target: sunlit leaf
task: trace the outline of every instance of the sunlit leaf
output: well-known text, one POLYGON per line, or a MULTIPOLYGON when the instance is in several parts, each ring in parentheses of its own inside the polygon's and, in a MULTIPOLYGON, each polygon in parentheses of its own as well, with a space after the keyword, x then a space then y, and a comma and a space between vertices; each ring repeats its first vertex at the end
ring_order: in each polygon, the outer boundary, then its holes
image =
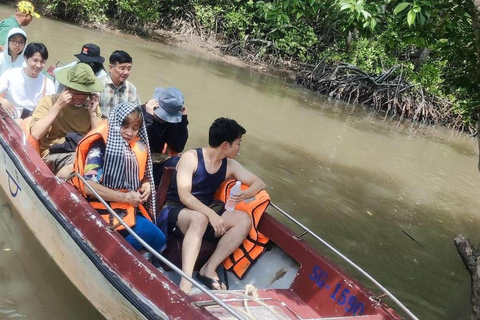
POLYGON ((412 5, 412 4, 407 2, 403 2, 399 4, 398 4, 394 10, 394 14, 396 15, 404 10, 408 7, 412 5))
POLYGON ((410 10, 407 15, 407 22, 409 26, 413 25, 415 23, 416 13, 412 10, 410 10))
POLYGON ((347 3, 343 4, 340 8, 340 12, 341 11, 352 8, 352 5, 347 3))
POLYGON ((368 12, 364 10, 362 10, 361 13, 363 14, 364 18, 368 20, 370 17, 371 19, 371 14, 368 12))

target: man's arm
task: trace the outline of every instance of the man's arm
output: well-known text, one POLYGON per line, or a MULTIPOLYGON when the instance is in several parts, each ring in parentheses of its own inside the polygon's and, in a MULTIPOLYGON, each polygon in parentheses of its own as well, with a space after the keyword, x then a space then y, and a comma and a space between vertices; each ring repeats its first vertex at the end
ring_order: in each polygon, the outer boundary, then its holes
POLYGON ((198 165, 198 161, 195 150, 191 150, 182 155, 177 166, 177 187, 180 200, 187 208, 201 213, 205 215, 214 229, 215 233, 223 235, 225 231, 224 221, 217 213, 197 199, 196 197, 191 194, 193 175, 198 165))
POLYGON ((235 160, 231 159, 227 159, 227 176, 233 176, 236 180, 240 181, 244 184, 249 186, 249 188, 240 192, 240 194, 232 196, 235 201, 239 202, 254 196, 259 192, 265 188, 265 183, 258 177, 244 168, 240 163, 235 160))
POLYGON ((32 121, 33 123, 30 128, 30 134, 34 139, 39 140, 43 138, 51 127, 51 125, 59 113, 61 109, 69 104, 72 100, 72 96, 70 92, 65 89, 60 95, 55 103, 50 110, 45 110, 47 108, 42 105, 44 98, 40 101, 37 107, 32 116, 32 121), (47 111, 45 115, 42 114, 47 111))
MULTIPOLYGON (((0 97, 0 104, 4 109, 8 114, 14 118, 18 117, 17 116, 17 112, 15 106, 9 101, 3 97, 0 97)), ((7 71, 3 73, 0 77, 0 94, 4 94, 8 91, 9 85, 9 80, 8 80, 10 72, 7 71)))
POLYGON ((177 153, 179 153, 183 151, 185 147, 186 143, 188 139, 188 122, 187 115, 182 115, 182 122, 174 124, 170 124, 166 133, 165 131, 166 137, 166 143, 171 149, 177 153))
POLYGON ((156 107, 158 107, 158 103, 156 100, 152 99, 143 105, 141 107, 143 113, 145 124, 145 125, 147 128, 153 124, 154 122, 154 117, 153 115, 155 106, 156 107))

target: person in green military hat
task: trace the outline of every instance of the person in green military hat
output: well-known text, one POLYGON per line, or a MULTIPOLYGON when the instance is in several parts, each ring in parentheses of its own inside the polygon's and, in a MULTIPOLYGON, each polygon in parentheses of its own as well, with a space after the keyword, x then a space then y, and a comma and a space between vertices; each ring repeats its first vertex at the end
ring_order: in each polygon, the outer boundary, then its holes
POLYGON ((8 18, 0 21, 0 52, 3 52, 4 48, 3 44, 5 43, 9 31, 13 28, 20 28, 29 25, 33 18, 33 17, 38 18, 41 16, 35 11, 35 9, 32 3, 28 1, 18 1, 16 8, 17 8, 15 14, 8 18))
POLYGON ((31 136, 40 142, 40 153, 47 166, 58 176, 64 178, 72 172, 76 145, 87 132, 97 127, 103 117, 99 107, 99 97, 97 92, 102 91, 104 87, 103 83, 96 78, 91 67, 84 63, 79 63, 72 67, 63 69, 57 73, 56 78, 65 87, 61 94, 46 96, 39 101, 33 113, 29 126, 31 136))

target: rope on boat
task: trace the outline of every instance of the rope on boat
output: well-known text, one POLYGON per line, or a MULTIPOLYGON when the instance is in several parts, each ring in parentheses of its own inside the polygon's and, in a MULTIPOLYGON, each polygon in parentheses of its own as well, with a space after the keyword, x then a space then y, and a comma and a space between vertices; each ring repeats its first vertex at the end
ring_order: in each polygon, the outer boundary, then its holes
POLYGON ((244 299, 244 308, 248 311, 246 312, 238 308, 234 308, 241 312, 249 318, 255 320, 256 318, 252 315, 248 306, 248 299, 256 303, 263 307, 274 315, 278 319, 283 320, 285 318, 273 309, 273 307, 260 300, 258 293, 257 288, 251 284, 247 284, 245 288, 245 293, 233 291, 225 290, 215 290, 211 293, 218 294, 223 294, 234 295, 240 297, 244 299))
MULTIPOLYGON (((253 285, 249 284, 245 286, 245 295, 250 296, 255 299, 258 299, 258 294, 257 290, 253 285)), ((248 315, 252 317, 250 318, 254 318, 249 309, 248 304, 248 299, 246 298, 244 298, 244 307, 248 315)))

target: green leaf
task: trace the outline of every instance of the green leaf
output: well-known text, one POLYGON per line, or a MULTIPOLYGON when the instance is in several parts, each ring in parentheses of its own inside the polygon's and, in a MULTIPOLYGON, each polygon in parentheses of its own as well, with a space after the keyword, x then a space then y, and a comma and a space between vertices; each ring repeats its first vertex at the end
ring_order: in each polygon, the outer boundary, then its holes
POLYGON ((407 22, 409 26, 413 25, 415 23, 416 13, 412 10, 410 10, 407 15, 407 22))
POLYGON ((361 11, 361 12, 363 15, 366 21, 367 20, 370 18, 371 18, 371 14, 368 12, 364 10, 361 11))
POLYGON ((394 14, 396 15, 404 10, 408 7, 412 5, 412 4, 407 2, 403 2, 399 4, 398 4, 394 10, 394 14))
POLYGON ((420 24, 423 25, 424 25, 424 24, 426 20, 425 16, 420 12, 418 16, 420 18, 418 19, 420 24))
POLYGON ((416 13, 419 13, 421 11, 421 7, 417 5, 414 5, 412 10, 416 13))
POLYGON ((431 14, 431 10, 430 9, 426 9, 425 11, 424 9, 424 14, 428 20, 429 17, 430 19, 431 14))
POLYGON ((344 4, 340 7, 340 11, 342 11, 348 9, 352 7, 351 4, 346 3, 344 4))
POLYGON ((377 24, 377 21, 375 19, 371 19, 370 24, 370 30, 371 28, 372 32, 377 24))
POLYGON ((301 18, 303 15, 303 13, 301 12, 297 12, 297 16, 296 14, 297 20, 301 18))

